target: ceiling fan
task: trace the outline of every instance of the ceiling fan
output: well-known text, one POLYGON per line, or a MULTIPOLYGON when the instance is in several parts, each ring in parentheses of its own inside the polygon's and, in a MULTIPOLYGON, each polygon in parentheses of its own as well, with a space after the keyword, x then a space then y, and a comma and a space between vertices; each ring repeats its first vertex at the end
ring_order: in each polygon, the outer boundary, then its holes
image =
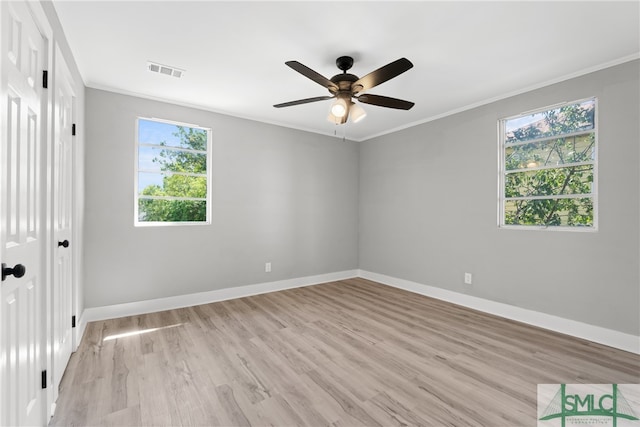
POLYGON ((328 120, 337 124, 344 124, 350 115, 353 122, 357 122, 363 119, 366 115, 365 111, 357 104, 353 100, 368 104, 395 109, 408 110, 414 106, 413 102, 384 96, 362 93, 403 73, 414 66, 407 58, 401 58, 382 67, 360 78, 347 72, 353 65, 353 58, 348 56, 342 56, 336 59, 336 66, 344 72, 328 79, 297 61, 286 61, 286 65, 329 90, 332 96, 323 96, 303 99, 277 104, 273 106, 279 108, 326 100, 335 99, 330 111, 328 120))

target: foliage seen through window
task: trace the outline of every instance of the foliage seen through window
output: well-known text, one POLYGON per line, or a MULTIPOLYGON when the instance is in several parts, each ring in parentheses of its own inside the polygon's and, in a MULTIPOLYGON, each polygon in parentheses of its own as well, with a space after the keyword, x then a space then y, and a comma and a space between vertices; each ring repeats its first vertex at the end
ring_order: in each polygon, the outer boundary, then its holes
POLYGON ((501 121, 501 145, 503 166, 501 207, 502 225, 581 227, 594 227, 594 194, 596 150, 596 105, 595 98, 556 108, 501 121))
POLYGON ((200 223, 207 222, 208 178, 208 163, 209 133, 206 129, 144 119, 138 119, 138 164, 137 215, 138 223, 200 223))

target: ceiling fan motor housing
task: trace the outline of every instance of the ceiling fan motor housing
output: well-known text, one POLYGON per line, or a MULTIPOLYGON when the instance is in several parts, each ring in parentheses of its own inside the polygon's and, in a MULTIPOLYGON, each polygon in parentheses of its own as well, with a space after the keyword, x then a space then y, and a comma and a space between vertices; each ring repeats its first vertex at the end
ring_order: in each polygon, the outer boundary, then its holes
POLYGON ((357 76, 345 72, 345 73, 334 75, 330 80, 338 86, 338 90, 332 87, 328 88, 331 93, 334 94, 345 91, 351 93, 352 91, 352 83, 356 82, 359 78, 357 76))
POLYGON ((354 59, 349 56, 341 56, 336 59, 336 65, 344 73, 335 75, 330 80, 337 85, 339 89, 335 91, 335 88, 329 88, 329 91, 333 94, 348 92, 350 96, 358 92, 363 88, 359 84, 358 87, 352 87, 352 83, 356 82, 359 78, 359 77, 346 72, 353 66, 354 59))

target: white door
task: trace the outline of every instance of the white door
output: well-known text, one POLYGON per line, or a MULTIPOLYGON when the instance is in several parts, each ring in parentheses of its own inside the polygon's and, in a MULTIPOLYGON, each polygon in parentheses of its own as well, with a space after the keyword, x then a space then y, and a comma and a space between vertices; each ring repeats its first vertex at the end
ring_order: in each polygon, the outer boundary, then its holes
POLYGON ((0 259, 8 274, 0 284, 0 425, 42 425, 44 418, 43 404, 45 395, 41 387, 41 373, 43 369, 42 345, 44 337, 42 320, 44 289, 42 254, 41 202, 41 122, 42 73, 45 56, 45 43, 31 15, 26 2, 0 2, 0 144, 0 259))
POLYGON ((56 45, 54 88, 54 113, 53 124, 54 128, 53 155, 53 234, 54 246, 52 303, 53 359, 53 375, 52 379, 53 401, 57 400, 59 385, 72 351, 72 269, 71 228, 72 200, 72 127, 74 100, 71 75, 58 47, 56 45))

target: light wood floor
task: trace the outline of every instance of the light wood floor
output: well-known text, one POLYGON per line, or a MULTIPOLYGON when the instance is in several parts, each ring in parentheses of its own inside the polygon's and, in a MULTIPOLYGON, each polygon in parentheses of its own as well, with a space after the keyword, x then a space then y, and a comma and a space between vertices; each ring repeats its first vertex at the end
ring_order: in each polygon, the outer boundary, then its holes
POLYGON ((400 426, 409 425, 452 426, 535 426, 537 383, 640 383, 640 356, 495 317, 361 279, 352 279, 177 310, 90 323, 78 351, 73 355, 62 382, 53 426, 118 425, 330 426, 400 426), (114 335, 137 331, 141 333, 114 338, 114 335))

